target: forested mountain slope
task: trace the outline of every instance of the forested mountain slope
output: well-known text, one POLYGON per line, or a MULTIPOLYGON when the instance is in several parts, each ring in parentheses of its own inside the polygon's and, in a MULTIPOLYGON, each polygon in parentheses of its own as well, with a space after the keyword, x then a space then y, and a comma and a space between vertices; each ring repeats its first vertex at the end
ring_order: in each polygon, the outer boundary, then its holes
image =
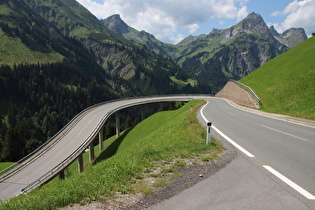
MULTIPOLYGON (((158 55, 144 47, 137 45, 111 31, 101 24, 101 22, 86 9, 74 0, 63 1, 61 0, 24 0, 31 8, 52 25, 59 29, 64 35, 74 38, 82 43, 83 46, 93 55, 96 62, 101 65, 105 72, 111 76, 111 83, 114 88, 118 89, 116 82, 117 79, 122 79, 130 86, 135 89, 141 94, 158 94, 174 91, 174 83, 169 79, 170 75, 175 75, 179 68, 171 59, 166 59, 160 55, 158 55)), ((126 92, 123 86, 120 92, 126 92)))
POLYGON ((27 154, 52 136, 68 122, 74 115, 92 104, 120 97, 141 95, 170 93, 179 91, 169 78, 170 76, 181 69, 170 59, 166 59, 117 35, 104 27, 92 14, 74 0, 65 1, 53 0, 44 1, 2 0, 0 4, 0 56, 0 151, 0 161, 15 161, 27 154))

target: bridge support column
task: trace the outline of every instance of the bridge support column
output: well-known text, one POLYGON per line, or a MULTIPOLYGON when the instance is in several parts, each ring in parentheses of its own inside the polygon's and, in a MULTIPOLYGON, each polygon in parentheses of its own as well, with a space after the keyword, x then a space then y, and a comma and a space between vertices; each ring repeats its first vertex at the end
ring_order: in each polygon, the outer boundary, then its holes
POLYGON ((99 135, 99 144, 100 152, 102 152, 104 148, 104 143, 103 145, 104 137, 103 132, 104 134, 103 126, 100 130, 99 135))
POLYGON ((90 162, 94 160, 95 157, 94 152, 94 145, 93 141, 92 141, 89 147, 89 160, 90 162))
POLYGON ((142 122, 145 118, 145 109, 146 109, 145 105, 141 105, 141 120, 142 122))
POLYGON ((65 175, 64 170, 63 170, 59 172, 58 176, 60 180, 64 180, 65 179, 65 175))
POLYGON ((83 172, 83 154, 81 153, 78 157, 78 171, 79 173, 83 172))
POLYGON ((116 136, 117 138, 120 137, 120 113, 118 110, 116 113, 116 136))

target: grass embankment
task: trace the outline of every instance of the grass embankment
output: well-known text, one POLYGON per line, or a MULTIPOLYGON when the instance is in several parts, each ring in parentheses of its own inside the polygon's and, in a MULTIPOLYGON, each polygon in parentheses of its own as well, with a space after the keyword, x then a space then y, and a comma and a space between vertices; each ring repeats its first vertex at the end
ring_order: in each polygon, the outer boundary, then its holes
POLYGON ((282 54, 271 60, 261 67, 239 81, 251 87, 261 99, 263 105, 262 110, 270 112, 283 114, 315 120, 315 88, 314 84, 315 78, 315 36, 306 40, 285 53, 282 54))
MULTIPOLYGON (((0 162, 0 172, 5 169, 14 164, 14 162, 0 162)), ((0 174, 1 176, 1 172, 0 174)))
MULTIPOLYGON (((137 192, 141 187, 144 194, 150 193, 154 190, 144 186, 134 186, 133 184, 138 180, 143 178, 143 174, 153 170, 159 161, 170 161, 176 158, 184 158, 191 157, 202 152, 210 157, 209 158, 202 156, 203 160, 209 160, 214 158, 222 149, 215 140, 211 145, 205 145, 206 131, 199 123, 196 117, 196 110, 200 101, 193 101, 188 103, 180 109, 173 111, 166 111, 158 113, 146 119, 133 128, 128 130, 102 153, 94 162, 93 167, 89 167, 82 174, 74 174, 62 181, 56 179, 40 188, 33 191, 27 195, 22 195, 12 199, 5 203, 0 205, 0 209, 49 209, 67 205, 74 203, 83 203, 92 200, 102 200, 106 197, 112 196, 114 192, 130 193, 137 192), (190 108, 191 106, 195 107, 191 112, 190 108)), ((156 187, 165 186, 168 182, 162 179, 157 182, 156 187)), ((177 165, 183 165, 179 161, 177 165)))

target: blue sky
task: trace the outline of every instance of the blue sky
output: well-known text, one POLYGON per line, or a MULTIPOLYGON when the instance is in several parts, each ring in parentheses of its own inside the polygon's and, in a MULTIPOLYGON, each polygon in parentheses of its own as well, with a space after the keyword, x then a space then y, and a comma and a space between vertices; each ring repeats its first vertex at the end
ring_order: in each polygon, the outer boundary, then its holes
POLYGON ((177 43, 187 36, 192 35, 208 34, 213 28, 224 29, 236 24, 247 16, 249 13, 254 12, 260 14, 266 22, 268 26, 274 25, 277 31, 282 33, 283 31, 292 27, 303 27, 309 37, 315 30, 315 0, 218 0, 138 0, 76 0, 92 12, 97 18, 102 19, 106 18, 114 14, 120 14, 121 18, 130 26, 140 31, 144 30, 152 34, 160 40, 169 43, 177 43))

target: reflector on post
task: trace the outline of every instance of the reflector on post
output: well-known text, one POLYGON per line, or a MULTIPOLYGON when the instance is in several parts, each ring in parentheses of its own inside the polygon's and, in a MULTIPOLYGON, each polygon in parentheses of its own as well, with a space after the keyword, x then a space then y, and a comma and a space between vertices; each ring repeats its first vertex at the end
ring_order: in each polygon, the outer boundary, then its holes
POLYGON ((212 143, 211 142, 211 129, 212 123, 211 122, 207 122, 207 135, 206 144, 212 143))

